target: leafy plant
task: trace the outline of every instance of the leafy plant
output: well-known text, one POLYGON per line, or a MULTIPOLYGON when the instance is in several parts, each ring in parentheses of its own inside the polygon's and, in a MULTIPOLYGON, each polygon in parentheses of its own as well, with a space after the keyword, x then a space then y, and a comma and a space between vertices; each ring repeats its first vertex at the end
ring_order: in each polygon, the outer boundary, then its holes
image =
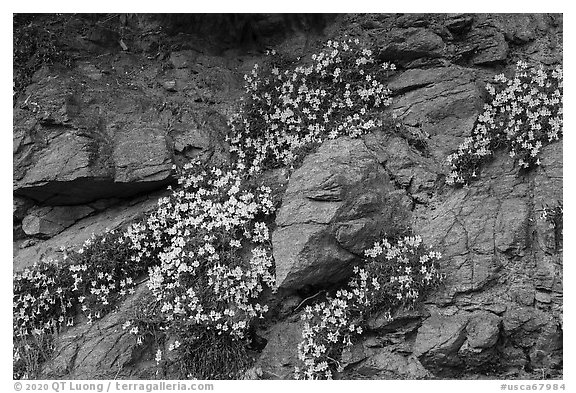
POLYGON ((510 155, 521 168, 527 169, 540 165, 539 154, 543 146, 560 139, 563 134, 563 69, 559 66, 549 71, 541 67, 529 67, 527 63, 519 61, 513 78, 509 79, 503 74, 497 75, 494 79, 495 84, 486 87, 490 97, 490 102, 486 104, 484 113, 480 115, 470 137, 465 139, 456 152, 448 156, 447 160, 452 169, 446 180, 448 184, 465 184, 479 177, 481 165, 489 159, 498 148, 506 148, 510 155))
POLYGON ((356 267, 347 289, 337 290, 335 297, 313 306, 307 306, 302 317, 304 321, 303 340, 298 347, 299 360, 303 363, 303 368, 297 367, 295 375, 296 379, 332 379, 334 371, 343 371, 339 359, 344 348, 352 344, 352 340, 366 329, 366 319, 375 311, 382 313, 392 320, 394 313, 400 309, 413 306, 441 281, 443 277, 439 270, 440 253, 426 249, 420 236, 408 236, 392 243, 385 239, 377 243, 365 253, 367 259, 362 267, 356 267))
POLYGON ((555 206, 551 206, 545 205, 541 211, 540 219, 541 219, 549 223, 550 228, 554 231, 554 235, 555 251, 559 251, 562 247, 563 241, 563 202, 557 202, 555 206))
POLYGON ((319 144, 327 138, 335 138, 342 135, 356 137, 382 125, 382 109, 390 104, 389 90, 383 84, 395 69, 393 63, 378 64, 373 57, 373 51, 362 47, 359 40, 349 39, 341 42, 329 40, 324 49, 311 57, 310 61, 298 64, 292 63, 274 52, 270 52, 270 66, 263 69, 256 64, 250 74, 245 76, 246 98, 240 110, 229 122, 232 129, 231 150, 235 155, 240 169, 246 169, 250 173, 256 173, 264 169, 293 164, 297 157, 297 150, 311 144, 319 144))
POLYGON ((32 14, 14 14, 13 27, 14 31, 13 36, 13 95, 15 96, 25 88, 29 84, 34 73, 46 64, 61 63, 69 65, 71 63, 71 59, 59 44, 56 34, 45 26, 41 19, 32 14))
MULTIPOLYGON (((158 306, 157 320, 163 327, 166 337, 175 337, 185 358, 178 363, 187 370, 184 375, 191 374, 195 377, 231 377, 244 362, 243 358, 246 333, 254 318, 262 318, 268 307, 258 302, 261 293, 274 285, 273 264, 269 234, 269 222, 274 209, 270 188, 257 185, 236 169, 228 168, 205 168, 197 161, 186 165, 179 178, 180 187, 168 197, 159 200, 158 207, 144 222, 133 225, 126 231, 134 252, 133 260, 136 264, 149 255, 156 255, 160 263, 150 268, 148 285, 158 306), (237 358, 236 366, 227 363, 218 374, 215 370, 216 364, 227 362, 226 358, 237 358), (199 358, 200 363, 187 358, 195 359, 203 353, 214 358, 199 358), (219 348, 216 352, 207 345, 208 341, 219 348)), ((135 334, 141 335, 140 322, 134 319, 135 334)), ((160 360, 163 349, 158 346, 160 360)))
POLYGON ((82 248, 65 254, 63 261, 44 261, 13 275, 13 311, 14 359, 15 378, 32 377, 38 366, 32 360, 39 362, 47 360, 52 337, 66 327, 74 325, 78 313, 84 314, 90 324, 114 309, 118 302, 134 291, 137 279, 147 272, 147 268, 153 260, 149 258, 143 259, 138 265, 132 262, 132 249, 120 231, 109 231, 98 236, 94 235, 84 243, 82 248))
MULTIPOLYGON (((53 334, 65 324, 72 325, 78 312, 82 312, 90 323, 111 311, 123 297, 133 292, 138 278, 148 272, 153 301, 123 325, 141 344, 152 341, 156 347, 156 361, 160 367, 177 367, 180 375, 197 378, 235 378, 248 364, 246 344, 248 328, 267 312, 267 305, 261 303, 261 296, 266 289, 274 289, 274 269, 270 239, 275 207, 270 188, 258 185, 258 175, 266 168, 295 164, 307 151, 327 138, 335 138, 341 135, 358 136, 383 124, 381 109, 390 103, 389 93, 382 83, 395 68, 390 64, 377 64, 370 49, 363 49, 358 40, 341 42, 328 41, 325 50, 312 56, 310 63, 295 66, 289 61, 273 57, 271 67, 261 72, 257 65, 246 79, 247 99, 240 112, 231 119, 232 133, 230 139, 234 160, 230 167, 208 168, 196 160, 185 165, 179 177, 179 185, 168 197, 159 199, 157 209, 141 221, 133 224, 123 231, 111 232, 92 238, 79 250, 70 254, 66 263, 48 264, 34 268, 15 278, 14 314, 16 327, 36 307, 48 305, 29 322, 30 328, 53 334), (181 354, 176 361, 166 354, 172 352, 181 354), (35 292, 41 285, 47 292, 35 292)), ((24 338, 28 336, 15 331, 15 337, 24 338)))

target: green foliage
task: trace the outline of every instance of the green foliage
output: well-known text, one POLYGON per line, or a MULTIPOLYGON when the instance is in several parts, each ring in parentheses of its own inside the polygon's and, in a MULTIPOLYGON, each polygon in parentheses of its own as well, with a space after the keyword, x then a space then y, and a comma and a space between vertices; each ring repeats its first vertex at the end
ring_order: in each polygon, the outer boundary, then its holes
POLYGON ((525 62, 518 62, 516 73, 511 80, 502 74, 494 77, 495 85, 488 85, 487 90, 490 95, 490 101, 485 107, 485 112, 479 116, 471 137, 466 138, 455 153, 451 154, 447 160, 453 170, 446 178, 447 184, 466 184, 479 177, 481 167, 493 154, 498 148, 506 148, 510 155, 521 168, 528 169, 540 165, 539 154, 543 146, 560 139, 563 134, 563 69, 559 66, 549 71, 541 67, 529 67, 525 62))

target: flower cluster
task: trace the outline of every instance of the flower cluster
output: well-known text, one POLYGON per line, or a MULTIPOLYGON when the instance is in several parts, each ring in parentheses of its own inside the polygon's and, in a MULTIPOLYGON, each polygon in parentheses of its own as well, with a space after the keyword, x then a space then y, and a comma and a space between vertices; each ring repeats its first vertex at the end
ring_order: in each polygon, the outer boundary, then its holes
POLYGON ((137 264, 132 263, 133 252, 132 245, 121 231, 109 231, 99 236, 94 236, 86 241, 81 249, 76 251, 66 267, 72 279, 71 288, 81 313, 85 315, 89 324, 109 312, 117 305, 119 301, 135 291, 137 280, 145 275, 149 266, 154 263, 154 259, 149 257, 142 260, 137 264))
MULTIPOLYGON (((153 336, 157 346, 155 359, 161 366, 173 351, 185 354, 182 363, 188 377, 229 377, 238 374, 248 360, 244 338, 253 320, 264 315, 268 307, 260 299, 264 289, 274 287, 273 264, 270 237, 270 226, 275 208, 271 189, 255 184, 256 175, 265 168, 293 164, 305 150, 327 138, 335 138, 340 135, 357 136, 383 124, 381 108, 390 104, 389 92, 382 83, 395 68, 390 64, 377 64, 370 49, 363 49, 356 39, 340 42, 329 41, 325 49, 297 67, 284 67, 275 56, 270 68, 261 72, 257 65, 246 79, 247 98, 238 114, 231 119, 232 134, 229 138, 234 161, 229 167, 207 168, 197 160, 187 164, 179 179, 179 186, 168 197, 159 199, 156 211, 122 231, 112 231, 89 239, 81 249, 65 255, 63 263, 45 263, 23 272, 14 278, 14 336, 23 345, 15 344, 14 359, 33 358, 24 353, 30 337, 50 336, 65 325, 72 325, 77 314, 82 313, 89 323, 109 313, 123 297, 133 293, 138 282, 148 272, 154 318, 147 315, 127 321, 122 327, 136 336, 138 344, 153 336)), ((348 304, 357 287, 336 296, 345 303, 331 304, 333 315, 347 316, 340 308, 348 304)), ((333 333, 329 339, 337 341, 346 336, 333 333)), ((361 328, 355 327, 350 333, 360 334, 361 328)))
POLYGON ((238 338, 243 338, 251 320, 256 317, 262 317, 268 307, 256 301, 265 287, 273 287, 272 258, 267 219, 274 210, 270 189, 264 186, 254 186, 236 169, 203 168, 199 163, 193 162, 186 165, 179 179, 180 187, 168 197, 159 200, 158 207, 144 222, 133 225, 124 233, 134 249, 133 259, 137 262, 148 255, 157 255, 159 263, 150 268, 148 286, 159 303, 161 317, 173 325, 183 324, 196 325, 238 338))
POLYGON ((13 303, 13 327, 15 336, 23 338, 32 335, 50 334, 60 329, 63 324, 73 324, 72 285, 71 277, 62 277, 60 263, 45 262, 33 266, 15 274, 13 281, 13 290, 14 294, 13 303))
POLYGON ((509 79, 502 74, 496 76, 494 85, 489 84, 486 88, 490 96, 490 103, 485 105, 484 113, 479 116, 471 136, 465 139, 456 152, 448 156, 447 160, 452 169, 446 180, 448 184, 465 184, 478 177, 481 164, 499 147, 506 147, 510 155, 520 167, 526 169, 540 165, 539 154, 543 146, 561 138, 563 133, 563 69, 559 66, 551 70, 546 70, 542 67, 529 67, 525 62, 519 61, 513 78, 509 79))
POLYGON ((22 354, 31 352, 36 349, 29 343, 36 342, 39 337, 48 337, 60 331, 63 327, 74 325, 76 314, 84 314, 89 324, 111 311, 119 301, 134 290, 136 279, 145 274, 150 263, 150 259, 146 259, 140 264, 134 264, 130 262, 131 246, 124 241, 122 233, 114 231, 107 231, 103 234, 89 238, 79 250, 70 252, 64 251, 63 261, 44 261, 13 275, 13 310, 14 360, 15 364, 22 360, 22 354))
POLYGON ((313 306, 307 306, 302 317, 304 323, 303 340, 298 346, 298 354, 305 367, 296 369, 296 378, 311 379, 331 379, 334 371, 343 371, 339 359, 344 347, 352 344, 352 338, 356 335, 362 334, 366 316, 377 310, 392 319, 392 315, 402 307, 411 307, 444 278, 437 268, 441 257, 439 252, 426 250, 419 236, 405 237, 394 243, 384 239, 365 252, 366 260, 362 268, 356 267, 348 288, 337 291, 335 297, 313 306))
POLYGON ((381 125, 382 108, 391 104, 390 93, 383 83, 395 68, 393 64, 378 64, 374 58, 372 50, 363 48, 358 39, 339 41, 328 41, 324 49, 311 57, 307 63, 291 67, 285 67, 286 61, 272 53, 271 66, 263 70, 256 64, 251 73, 245 76, 247 98, 238 114, 234 115, 228 124, 232 127, 231 151, 237 155, 239 168, 247 168, 250 173, 257 172, 265 168, 291 164, 296 160, 299 150, 311 145, 320 143, 325 139, 346 135, 354 137, 367 132, 381 125))

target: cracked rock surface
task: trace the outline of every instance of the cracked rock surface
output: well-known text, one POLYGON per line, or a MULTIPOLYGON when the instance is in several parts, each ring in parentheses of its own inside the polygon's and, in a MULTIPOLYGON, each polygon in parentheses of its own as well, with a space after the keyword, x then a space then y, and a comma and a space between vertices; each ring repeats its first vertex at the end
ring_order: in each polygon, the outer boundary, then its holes
MULTIPOLYGON (((278 47, 304 59, 322 41, 348 33, 374 45, 375 56, 398 65, 388 84, 393 99, 389 112, 399 126, 390 125, 356 139, 343 137, 325 141, 289 175, 282 168, 262 174, 278 206, 272 237, 278 291, 258 332, 268 344, 254 353, 254 368, 247 374, 254 379, 290 379, 298 361, 297 346, 302 337, 300 315, 303 306, 321 300, 325 292, 343 285, 367 248, 382 237, 402 234, 410 227, 443 256, 441 267, 446 279, 417 309, 401 311, 391 322, 374 313, 363 336, 342 354, 343 378, 374 379, 485 378, 563 378, 563 239, 540 216, 543 208, 563 201, 563 141, 552 143, 541 150, 541 166, 529 172, 520 171, 504 150, 498 150, 473 183, 460 189, 446 186, 446 159, 471 132, 486 100, 485 84, 497 74, 512 72, 518 59, 550 65, 562 64, 562 14, 370 14, 339 16, 320 33, 286 32, 278 47)), ((77 248, 94 233, 124 226, 154 207, 166 186, 174 181, 173 165, 181 166, 194 158, 217 165, 230 159, 224 135, 229 131, 226 121, 242 93, 242 75, 264 58, 258 51, 243 51, 211 42, 209 36, 177 35, 168 39, 164 48, 153 30, 129 48, 143 48, 143 52, 115 49, 117 37, 94 27, 87 41, 73 36, 70 51, 81 55, 70 69, 48 66, 39 70, 13 109, 13 175, 14 271, 42 260, 61 256, 61 248, 77 248)), ((153 378, 157 369, 150 346, 137 347, 135 338, 120 328, 147 291, 144 283, 119 309, 91 325, 83 323, 62 332, 55 342, 55 356, 43 367, 43 379, 153 378)), ((274 16, 261 17, 271 31, 280 26, 274 16)))
POLYGON ((276 278, 278 287, 285 290, 297 289, 305 285, 326 285, 337 282, 349 276, 353 265, 361 255, 362 251, 372 246, 379 236, 399 234, 406 229, 408 215, 406 203, 400 193, 396 192, 387 173, 361 139, 339 138, 325 143, 316 152, 306 157, 302 166, 292 174, 276 218, 277 227, 272 235, 273 252, 276 265, 276 278))

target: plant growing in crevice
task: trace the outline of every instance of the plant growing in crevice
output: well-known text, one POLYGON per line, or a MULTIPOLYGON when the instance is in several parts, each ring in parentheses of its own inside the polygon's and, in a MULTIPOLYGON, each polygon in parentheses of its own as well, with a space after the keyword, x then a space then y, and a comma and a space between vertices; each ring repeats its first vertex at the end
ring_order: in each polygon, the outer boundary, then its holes
POLYGON ((563 68, 559 66, 549 70, 541 66, 530 68, 526 62, 518 61, 515 76, 510 79, 503 74, 497 75, 494 79, 494 85, 488 84, 486 89, 490 97, 489 103, 485 105, 483 114, 479 116, 470 137, 466 138, 455 153, 448 156, 447 160, 452 169, 446 179, 446 183, 459 185, 466 184, 479 177, 481 167, 494 153, 497 149, 505 148, 518 166, 522 169, 529 169, 540 165, 540 152, 544 146, 562 138, 563 132, 563 68))
POLYGON ((14 368, 18 378, 32 377, 38 367, 31 364, 23 366, 21 362, 34 357, 39 361, 47 360, 52 337, 64 328, 75 325, 78 314, 83 314, 89 324, 115 309, 119 301, 134 291, 138 278, 145 274, 152 261, 149 257, 144 259, 138 265, 131 262, 132 248, 121 231, 107 231, 100 235, 94 235, 84 243, 80 249, 70 252, 64 251, 63 261, 44 261, 15 274, 13 280, 13 304, 14 368))
MULTIPOLYGON (((312 148, 326 139, 344 135, 356 137, 382 125, 382 108, 390 104, 389 93, 383 83, 394 69, 393 64, 377 64, 370 49, 362 48, 357 40, 329 41, 325 49, 312 57, 308 63, 293 66, 288 62, 274 62, 263 72, 257 66, 246 79, 247 99, 238 114, 231 119, 232 133, 230 139, 233 161, 229 167, 209 168, 197 160, 185 165, 179 177, 179 186, 167 197, 159 199, 157 209, 122 231, 111 231, 88 240, 80 250, 70 253, 62 263, 41 265, 16 276, 14 287, 14 335, 24 343, 37 330, 51 336, 67 325, 73 325, 80 312, 90 324, 114 309, 119 302, 134 291, 139 278, 149 273, 148 287, 152 297, 149 307, 124 324, 124 328, 136 336, 136 343, 150 343, 155 349, 155 358, 160 368, 176 368, 178 375, 187 378, 236 378, 249 363, 246 346, 248 329, 268 311, 261 299, 263 292, 274 288, 274 267, 270 238, 275 208, 271 189, 258 184, 258 175, 266 168, 294 165, 312 148), (27 325, 25 334, 19 331, 24 321, 27 325)), ((23 353, 15 343, 15 358, 23 353)))
POLYGON ((382 240, 365 252, 366 259, 361 267, 356 267, 347 288, 338 290, 335 296, 313 306, 307 306, 302 317, 304 323, 303 340, 298 346, 298 356, 303 365, 296 368, 295 377, 299 379, 332 379, 334 372, 343 371, 339 360, 344 348, 366 329, 366 319, 376 310, 392 319, 395 312, 403 308, 413 306, 441 281, 443 277, 439 270, 440 253, 426 249, 420 236, 407 236, 396 241, 382 240))
POLYGON ((14 14, 13 25, 14 30, 13 39, 13 95, 14 97, 26 87, 31 81, 33 74, 44 65, 59 63, 69 66, 72 60, 65 52, 58 41, 57 35, 46 26, 46 20, 33 14, 14 14))
POLYGON ((546 205, 541 209, 540 219, 548 222, 549 226, 554 232, 554 249, 556 253, 561 250, 563 246, 563 204, 561 201, 552 206, 546 205))
MULTIPOLYGON (((144 222, 133 225, 125 232, 133 246, 135 263, 149 255, 157 256, 159 264, 150 268, 148 287, 159 306, 157 317, 164 327, 167 337, 174 337, 181 344, 179 352, 189 355, 195 353, 194 358, 201 353, 215 355, 201 340, 209 340, 219 348, 218 353, 223 364, 230 358, 237 358, 237 365, 242 365, 246 334, 254 318, 262 318, 268 307, 258 302, 263 290, 274 287, 273 264, 269 234, 269 226, 274 208, 269 187, 257 185, 236 169, 226 168, 205 168, 198 161, 186 165, 179 179, 180 187, 168 197, 159 200, 157 209, 144 222)), ((204 367, 183 358, 179 364, 189 368, 185 374, 198 378, 233 377, 234 366, 229 363, 224 369, 230 371, 219 375, 213 370, 208 372, 210 360, 206 357, 204 367)), ((163 349, 158 347, 160 360, 163 349)))
POLYGON ((387 63, 381 64, 374 59, 372 50, 362 47, 358 40, 328 41, 324 49, 317 54, 313 54, 308 62, 286 67, 287 62, 272 50, 270 64, 266 69, 256 64, 250 74, 245 76, 246 97, 239 112, 229 121, 232 131, 230 139, 231 150, 235 155, 240 168, 245 168, 250 173, 256 173, 264 169, 292 165, 297 158, 297 150, 309 144, 318 144, 327 139, 344 135, 356 137, 381 126, 382 109, 391 104, 390 93, 384 83, 395 69, 395 65, 387 63))

